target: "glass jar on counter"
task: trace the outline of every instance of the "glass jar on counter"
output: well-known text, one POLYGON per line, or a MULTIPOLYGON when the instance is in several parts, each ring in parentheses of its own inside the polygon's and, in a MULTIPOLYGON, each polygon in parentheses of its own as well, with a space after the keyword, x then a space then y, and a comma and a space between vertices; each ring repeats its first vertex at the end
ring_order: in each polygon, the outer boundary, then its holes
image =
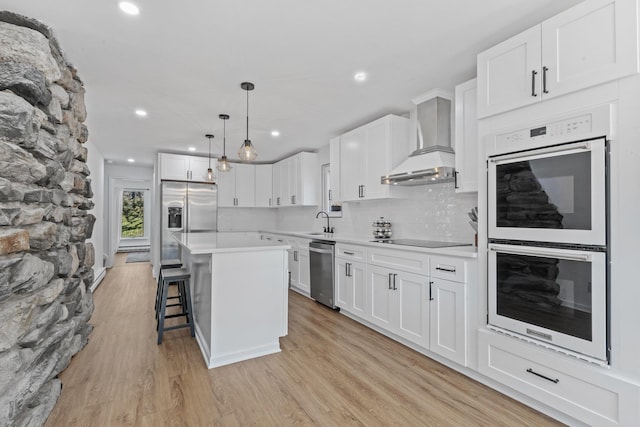
POLYGON ((373 235, 374 239, 387 239, 391 238, 392 234, 391 227, 391 223, 389 220, 385 220, 384 217, 380 217, 380 219, 374 220, 372 224, 373 230, 373 235))

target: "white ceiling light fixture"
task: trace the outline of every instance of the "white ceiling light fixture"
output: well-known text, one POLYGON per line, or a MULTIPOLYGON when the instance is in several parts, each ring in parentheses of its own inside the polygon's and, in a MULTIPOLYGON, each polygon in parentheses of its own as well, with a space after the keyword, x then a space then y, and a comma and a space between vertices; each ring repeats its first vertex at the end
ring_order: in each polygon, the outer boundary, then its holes
POLYGON ((244 161, 252 161, 256 159, 257 153, 249 138, 249 91, 253 91, 255 87, 253 83, 247 82, 241 83, 241 88, 246 91, 247 95, 247 106, 246 129, 246 138, 243 144, 242 144, 238 153, 239 158, 244 161))
POLYGON ((136 162, 134 161, 136 160, 132 158, 128 158, 127 161, 127 162, 132 163, 136 162))
POLYGON ((217 170, 221 172, 229 172, 232 168, 230 163, 227 158, 226 153, 226 120, 228 120, 230 116, 226 114, 219 114, 219 118, 223 120, 223 153, 222 157, 218 161, 217 166, 217 170))
POLYGON ((280 136, 280 132, 277 130, 273 130, 272 129, 271 134, 273 137, 277 137, 280 136))
POLYGON ((365 72, 359 71, 361 72, 356 72, 354 75, 354 80, 358 82, 363 82, 367 80, 367 75, 365 72))
POLYGON ((209 182, 213 182, 215 178, 214 173, 211 167, 211 141, 214 137, 214 135, 212 134, 206 134, 205 136, 208 140, 209 141, 209 145, 208 158, 209 162, 207 171, 204 177, 205 180, 209 182))
POLYGON ((135 4, 131 2, 126 1, 122 1, 118 3, 120 10, 126 14, 130 15, 135 16, 139 15, 140 11, 139 7, 135 4))
POLYGON ((195 152, 196 150, 196 148, 194 147, 188 147, 188 150, 192 152, 195 152))
POLYGON ((146 110, 140 109, 136 109, 135 112, 136 115, 140 117, 147 117, 148 114, 146 110))

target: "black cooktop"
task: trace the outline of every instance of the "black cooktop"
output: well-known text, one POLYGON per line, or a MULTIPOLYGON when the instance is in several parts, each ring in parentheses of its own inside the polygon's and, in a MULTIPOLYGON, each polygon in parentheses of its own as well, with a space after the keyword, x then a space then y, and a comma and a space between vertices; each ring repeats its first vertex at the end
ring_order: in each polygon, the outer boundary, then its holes
POLYGON ((454 242, 434 241, 427 240, 407 239, 385 239, 381 240, 375 240, 374 242, 384 243, 389 244, 411 246, 429 248, 440 248, 462 246, 471 246, 471 243, 458 243, 454 242))

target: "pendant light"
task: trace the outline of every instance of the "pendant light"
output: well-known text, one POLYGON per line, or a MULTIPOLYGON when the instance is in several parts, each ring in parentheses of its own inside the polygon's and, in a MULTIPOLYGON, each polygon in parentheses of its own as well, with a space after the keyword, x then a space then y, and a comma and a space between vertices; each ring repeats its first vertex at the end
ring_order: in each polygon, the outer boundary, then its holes
POLYGON ((209 165, 207 171, 207 172, 204 177, 205 181, 212 182, 214 182, 215 178, 214 172, 213 171, 211 167, 211 141, 214 137, 214 135, 212 134, 205 134, 206 138, 208 138, 209 144, 209 153, 208 157, 209 165))
POLYGON ((222 157, 218 160, 217 165, 217 170, 221 172, 229 172, 232 167, 226 156, 226 121, 231 117, 226 114, 219 114, 219 118, 223 120, 223 125, 224 130, 223 133, 223 153, 222 157))
POLYGON ((241 88, 247 92, 247 107, 246 130, 246 138, 243 144, 242 144, 238 153, 239 158, 244 161, 252 161, 256 159, 257 153, 249 138, 249 91, 254 90, 254 84, 249 82, 241 82, 241 88))

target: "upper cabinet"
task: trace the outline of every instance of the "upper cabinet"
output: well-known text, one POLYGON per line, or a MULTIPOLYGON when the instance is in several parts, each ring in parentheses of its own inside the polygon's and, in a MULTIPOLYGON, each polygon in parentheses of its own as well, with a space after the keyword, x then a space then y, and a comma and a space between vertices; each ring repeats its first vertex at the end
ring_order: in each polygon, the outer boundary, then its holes
POLYGON ((280 161, 273 165, 273 196, 275 200, 275 206, 317 206, 319 203, 319 167, 316 153, 302 152, 280 161))
POLYGON ((271 164, 263 164, 259 165, 255 165, 255 207, 271 207, 274 205, 273 200, 273 185, 272 187, 273 168, 271 164))
POLYGON ((478 117, 482 118, 576 91, 638 72, 637 2, 626 0, 588 0, 478 55, 478 117))
POLYGON ((478 192, 478 139, 477 116, 477 79, 472 79, 455 87, 455 134, 454 139, 455 161, 455 191, 460 193, 463 192, 478 192))
POLYGON ((205 177, 210 163, 215 172, 216 163, 216 159, 209 160, 208 158, 175 154, 159 153, 160 173, 160 180, 167 180, 192 181, 201 182, 205 181, 205 177))
POLYGON ((221 207, 255 207, 255 166, 249 164, 233 163, 230 171, 226 172, 218 173, 218 205, 221 207))
POLYGON ((397 163, 408 155, 409 119, 393 115, 388 115, 377 120, 355 129, 340 136, 340 196, 343 201, 377 199, 391 197, 391 186, 381 184, 381 176, 388 174, 397 163))
POLYGON ((340 155, 340 137, 335 137, 330 140, 330 169, 329 192, 328 197, 331 211, 333 211, 333 207, 341 204, 342 198, 341 200, 340 183, 341 182, 340 175, 340 166, 341 162, 340 155))

